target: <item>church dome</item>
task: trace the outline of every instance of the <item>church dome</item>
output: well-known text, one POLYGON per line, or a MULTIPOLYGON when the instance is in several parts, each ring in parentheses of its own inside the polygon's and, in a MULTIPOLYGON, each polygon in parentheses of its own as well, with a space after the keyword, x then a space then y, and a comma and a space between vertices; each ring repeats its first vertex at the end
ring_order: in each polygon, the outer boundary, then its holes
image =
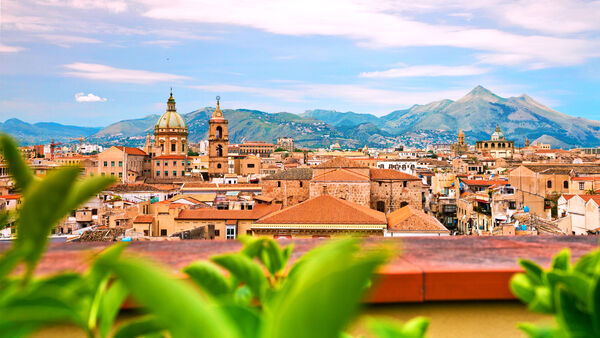
POLYGON ((491 136, 491 140, 504 140, 505 138, 504 134, 501 131, 499 126, 498 124, 495 131, 491 136))
POLYGON ((187 128, 185 122, 181 115, 176 112, 175 105, 175 101, 171 93, 170 97, 167 102, 167 108, 166 112, 162 115, 156 124, 154 128, 180 128, 182 129, 187 128))

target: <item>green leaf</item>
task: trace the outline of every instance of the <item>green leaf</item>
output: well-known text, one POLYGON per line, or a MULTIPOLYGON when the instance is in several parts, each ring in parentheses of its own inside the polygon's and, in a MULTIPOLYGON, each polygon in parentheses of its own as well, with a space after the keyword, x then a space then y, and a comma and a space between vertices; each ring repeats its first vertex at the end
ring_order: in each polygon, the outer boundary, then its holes
POLYGON ((232 292, 232 287, 230 282, 215 265, 204 261, 198 261, 189 265, 185 268, 183 270, 195 283, 207 293, 215 297, 219 297, 227 295, 232 292))
POLYGON ((356 313, 365 291, 365 287, 376 268, 384 262, 387 256, 377 251, 373 251, 356 255, 359 249, 355 238, 341 241, 332 241, 327 244, 308 253, 308 258, 304 259, 302 265, 298 267, 292 278, 288 277, 281 290, 273 299, 270 305, 265 322, 265 332, 264 337, 336 337, 348 324, 356 313))
POLYGON ((261 259, 273 277, 284 268, 283 256, 280 247, 274 240, 270 239, 264 242, 264 246, 261 255, 261 259))
POLYGON ((34 176, 33 173, 24 160, 21 153, 12 138, 6 135, 0 135, 0 149, 4 157, 4 162, 6 163, 11 175, 15 182, 17 188, 24 192, 34 180, 34 176))
POLYGON ((587 304, 590 300, 592 289, 591 281, 584 275, 576 272, 565 272, 562 270, 558 270, 554 271, 547 272, 547 277, 549 282, 553 285, 557 285, 559 283, 563 284, 569 292, 575 295, 582 303, 587 304))
POLYGON ((123 303, 129 294, 129 290, 124 286, 122 282, 117 280, 110 286, 101 299, 100 312, 99 331, 100 337, 107 337, 123 303))
POLYGON ((534 338, 559 338, 564 336, 561 331, 553 328, 542 326, 538 326, 534 324, 528 323, 519 323, 517 327, 529 336, 527 337, 534 338))
POLYGON ((20 210, 18 222, 16 246, 22 250, 27 266, 26 275, 30 276, 37 262, 45 250, 50 233, 55 224, 67 214, 57 211, 62 209, 64 197, 68 195, 71 186, 79 173, 78 168, 66 168, 52 171, 47 175, 45 179, 30 186, 23 198, 24 201, 20 210))
POLYGON ((148 316, 143 318, 134 320, 123 325, 114 333, 114 338, 127 338, 145 336, 151 334, 159 333, 165 331, 166 327, 161 324, 154 316, 148 316))
POLYGON ((542 283, 544 272, 542 268, 539 265, 532 261, 524 259, 519 259, 519 263, 525 270, 525 272, 530 279, 532 283, 533 284, 537 285, 541 285, 542 283))
POLYGON ((529 302, 529 310, 534 312, 547 313, 554 313, 555 309, 554 310, 553 294, 550 288, 545 286, 534 287, 534 296, 531 302, 529 302))
POLYGON ((283 248, 282 253, 283 263, 284 267, 287 266, 288 263, 294 248, 294 243, 292 242, 285 247, 283 248))
POLYGON ((245 305, 249 305, 251 302, 253 298, 253 294, 249 287, 246 285, 244 285, 235 290, 234 295, 234 301, 238 304, 245 305))
POLYGON ((513 276, 510 281, 510 288, 513 294, 518 298, 525 303, 529 303, 533 300, 535 296, 535 292, 533 284, 527 274, 519 273, 513 276))
POLYGON ((424 317, 418 317, 411 320, 403 325, 396 321, 378 319, 376 320, 371 320, 368 327, 375 333, 375 337, 382 338, 419 338, 424 337, 428 328, 430 320, 424 317))
POLYGON ((0 258, 0 281, 2 281, 19 263, 23 258, 24 256, 22 250, 13 246, 4 253, 0 258))
POLYGON ((576 263, 574 267, 574 270, 584 274, 590 277, 592 276, 596 276, 600 275, 600 250, 595 250, 581 257, 576 263))
POLYGON ((61 216, 60 218, 68 214, 89 200, 104 189, 115 182, 115 178, 108 176, 94 176, 85 179, 85 180, 75 182, 69 193, 64 199, 64 204, 62 205, 61 216))
POLYGON ((248 286, 256 298, 263 300, 268 284, 265 274, 259 265, 245 255, 241 254, 226 254, 210 257, 213 262, 226 269, 236 278, 248 286))
POLYGON ((209 305, 192 287, 184 282, 173 278, 158 268, 140 259, 129 258, 125 259, 122 258, 115 262, 102 262, 106 267, 111 269, 129 290, 137 302, 145 307, 155 315, 160 324, 168 329, 174 337, 236 337, 236 332, 232 329, 233 325, 228 318, 218 309, 209 305))
POLYGON ((593 282, 592 291, 592 298, 590 299, 591 311, 591 318, 596 334, 596 336, 600 336, 600 281, 597 277, 593 282))
POLYGON ((562 249, 558 254, 554 256, 552 263, 552 269, 561 270, 568 270, 570 266, 570 250, 568 249, 562 249))
POLYGON ((244 254, 250 258, 253 258, 259 256, 263 248, 264 238, 255 238, 247 236, 242 236, 238 239, 245 245, 241 251, 242 254, 244 254))
POLYGON ((258 312, 253 308, 237 304, 225 303, 220 307, 222 311, 230 317, 232 323, 234 323, 235 327, 238 331, 238 336, 248 338, 258 337, 261 329, 261 318, 258 312))
POLYGON ((555 294, 556 300, 555 300, 557 308, 557 320, 561 329, 566 332, 566 335, 570 337, 590 337, 594 336, 594 330, 592 321, 589 315, 579 310, 577 303, 576 297, 568 292, 563 286, 559 286, 555 294))

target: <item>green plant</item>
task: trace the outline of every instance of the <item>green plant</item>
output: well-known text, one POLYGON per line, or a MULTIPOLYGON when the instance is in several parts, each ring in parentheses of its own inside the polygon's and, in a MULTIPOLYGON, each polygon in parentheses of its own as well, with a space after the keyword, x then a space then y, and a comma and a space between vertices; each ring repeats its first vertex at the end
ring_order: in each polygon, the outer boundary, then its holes
MULTIPOLYGON (((242 237, 243 248, 240 252, 213 256, 209 261, 196 261, 183 269, 193 283, 180 280, 166 270, 138 257, 123 254, 126 244, 113 245, 94 257, 88 270, 82 274, 70 272, 42 278, 34 278, 35 268, 45 249, 51 230, 58 221, 112 182, 111 178, 95 177, 80 181, 77 168, 65 168, 51 172, 42 180, 34 178, 10 139, 4 136, 0 140, 4 156, 15 181, 23 194, 23 204, 16 214, 17 237, 12 246, 0 258, 0 337, 23 337, 47 326, 68 322, 84 330, 88 337, 134 337, 139 336, 166 337, 340 337, 358 312, 360 301, 369 288, 373 273, 390 255, 381 248, 363 248, 357 239, 332 241, 307 253, 288 268, 293 246, 280 247, 273 239, 242 237), (144 309, 145 315, 115 328, 114 322, 123 303, 129 295, 144 309), (24 263, 24 273, 20 276, 16 267, 24 263)), ((423 337, 429 323, 427 319, 418 318, 403 325, 386 321, 373 321, 370 328, 377 337, 423 337)), ((7 215, 1 215, 0 223, 6 221, 7 215)))
POLYGON ((510 286, 513 293, 521 300, 526 303, 531 311, 550 314, 554 315, 558 327, 552 328, 539 326, 529 323, 523 323, 518 326, 531 337, 600 337, 600 250, 595 250, 583 256, 572 266, 569 249, 564 249, 554 257, 550 269, 545 270, 535 263, 528 260, 520 260, 519 264, 525 269, 524 273, 517 274, 511 279, 510 286))

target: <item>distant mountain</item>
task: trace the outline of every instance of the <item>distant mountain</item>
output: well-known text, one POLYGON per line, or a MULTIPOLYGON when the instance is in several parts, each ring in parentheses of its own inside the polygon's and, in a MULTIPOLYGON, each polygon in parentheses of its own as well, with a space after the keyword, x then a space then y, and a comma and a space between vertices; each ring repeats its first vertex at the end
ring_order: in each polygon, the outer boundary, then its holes
POLYGON ((49 143, 53 139, 56 141, 69 142, 71 137, 87 137, 97 132, 102 128, 73 126, 50 122, 43 122, 32 124, 13 118, 5 121, 4 123, 0 122, 0 132, 11 134, 13 137, 17 138, 22 145, 28 145, 44 143, 49 143))
MULTIPOLYGON (((448 143, 453 141, 457 132, 463 128, 469 143, 488 139, 498 123, 508 139, 516 141, 517 145, 522 145, 525 138, 551 144, 555 147, 600 146, 600 122, 566 115, 544 106, 525 94, 517 97, 503 98, 478 85, 466 95, 456 101, 446 99, 395 111, 380 117, 374 115, 315 109, 298 115, 289 113, 269 113, 248 109, 223 110, 224 116, 228 119, 230 142, 235 143, 251 140, 272 142, 281 136, 293 137, 298 144, 305 146, 326 146, 338 142, 343 145, 356 148, 364 146, 394 146, 400 144, 448 143)), ((120 121, 101 129, 67 126, 54 123, 42 123, 30 124, 14 118, 0 124, 0 131, 5 131, 28 143, 48 142, 52 138, 68 141, 68 137, 89 136, 104 144, 142 144, 146 133, 151 133, 159 115, 150 115, 143 118, 120 121)), ((207 107, 182 115, 189 129, 189 140, 195 142, 206 138, 209 120, 214 108, 207 107)))

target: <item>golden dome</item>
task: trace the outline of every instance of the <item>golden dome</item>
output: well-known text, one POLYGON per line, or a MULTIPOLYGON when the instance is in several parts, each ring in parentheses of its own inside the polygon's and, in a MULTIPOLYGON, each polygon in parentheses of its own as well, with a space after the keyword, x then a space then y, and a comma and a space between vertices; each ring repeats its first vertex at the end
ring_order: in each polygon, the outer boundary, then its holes
POLYGON ((156 124, 154 128, 180 128, 182 129, 187 128, 185 122, 181 115, 176 112, 175 105, 175 101, 171 92, 171 94, 167 102, 167 108, 166 112, 162 115, 156 124))

